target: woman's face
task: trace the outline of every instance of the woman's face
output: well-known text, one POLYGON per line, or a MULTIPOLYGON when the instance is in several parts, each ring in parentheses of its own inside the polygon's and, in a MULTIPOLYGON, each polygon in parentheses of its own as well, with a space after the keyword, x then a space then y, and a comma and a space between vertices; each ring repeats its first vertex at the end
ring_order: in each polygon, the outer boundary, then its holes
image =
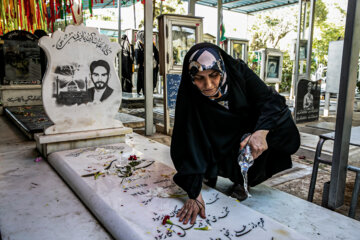
POLYGON ((208 69, 210 70, 205 70, 197 73, 194 78, 194 83, 205 96, 211 96, 215 95, 218 89, 221 77, 220 73, 214 70, 208 69))

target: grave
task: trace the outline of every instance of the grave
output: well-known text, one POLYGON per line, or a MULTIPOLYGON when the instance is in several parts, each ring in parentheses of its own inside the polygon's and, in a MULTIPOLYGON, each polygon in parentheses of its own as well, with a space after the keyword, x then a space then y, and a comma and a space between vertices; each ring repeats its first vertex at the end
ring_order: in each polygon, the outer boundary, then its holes
POLYGON ((52 152, 83 147, 96 146, 120 142, 124 142, 124 135, 133 131, 123 126, 122 122, 115 118, 121 103, 121 85, 115 69, 115 58, 121 47, 116 43, 111 43, 107 37, 99 34, 98 30, 94 28, 88 28, 82 25, 78 26, 69 25, 64 32, 60 31, 54 32, 51 37, 42 37, 39 42, 40 47, 45 51, 48 61, 48 67, 42 82, 42 93, 44 110, 53 124, 45 129, 44 133, 35 135, 38 150, 45 156, 52 152))
POLYGON ((207 219, 198 219, 194 225, 182 225, 175 216, 188 197, 172 180, 175 170, 155 159, 157 155, 143 149, 150 155, 143 154, 125 143, 125 134, 132 130, 124 127, 122 123, 115 118, 121 102, 121 89, 120 82, 114 68, 115 57, 120 47, 98 33, 96 29, 79 26, 68 26, 64 32, 58 31, 50 37, 42 37, 39 44, 45 51, 49 63, 43 82, 42 92, 44 109, 49 118, 54 124, 46 129, 43 134, 35 135, 38 150, 47 157, 48 161, 98 219, 116 239, 173 239, 177 238, 198 239, 240 238, 245 239, 307 239, 295 231, 247 207, 215 190, 204 187, 203 194, 207 207, 207 219))
POLYGON ((179 222, 175 216, 187 198, 185 193, 171 180, 176 170, 122 143, 100 147, 84 148, 53 153, 49 155, 48 161, 57 171, 111 234, 116 239, 176 239, 180 238, 193 239, 308 239, 293 230, 247 207, 236 200, 228 197, 217 191, 204 186, 202 192, 206 206, 206 219, 198 218, 194 225, 189 224, 185 225, 179 222), (128 160, 133 155, 137 156, 137 160, 128 160))
POLYGON ((3 40, 0 65, 1 69, 1 84, 0 89, 1 101, 4 107, 4 113, 30 138, 32 138, 32 134, 40 131, 47 126, 47 121, 43 121, 45 114, 38 109, 42 104, 41 87, 42 71, 44 71, 41 66, 45 60, 41 57, 41 53, 38 44, 38 37, 26 31, 15 30, 4 35, 3 40))

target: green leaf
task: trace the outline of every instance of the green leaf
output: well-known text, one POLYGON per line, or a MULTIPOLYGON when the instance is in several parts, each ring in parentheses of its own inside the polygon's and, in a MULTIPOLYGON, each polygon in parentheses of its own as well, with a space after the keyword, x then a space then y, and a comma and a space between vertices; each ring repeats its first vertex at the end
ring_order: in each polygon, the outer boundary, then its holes
POLYGON ((199 228, 194 228, 194 230, 198 230, 207 231, 211 230, 211 227, 207 226, 199 228))
POLYGON ((166 220, 166 223, 171 225, 175 225, 169 220, 170 219, 166 220))

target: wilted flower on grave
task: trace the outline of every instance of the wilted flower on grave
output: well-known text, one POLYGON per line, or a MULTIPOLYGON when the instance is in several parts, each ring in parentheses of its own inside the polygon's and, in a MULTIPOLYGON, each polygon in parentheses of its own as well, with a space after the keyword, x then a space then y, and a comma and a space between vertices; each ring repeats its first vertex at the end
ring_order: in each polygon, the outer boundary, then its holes
POLYGON ((174 224, 170 221, 170 217, 171 216, 168 215, 164 216, 162 223, 163 225, 168 224, 172 225, 174 224))
POLYGON ((135 155, 129 155, 131 156, 127 159, 130 160, 137 160, 137 156, 135 155))

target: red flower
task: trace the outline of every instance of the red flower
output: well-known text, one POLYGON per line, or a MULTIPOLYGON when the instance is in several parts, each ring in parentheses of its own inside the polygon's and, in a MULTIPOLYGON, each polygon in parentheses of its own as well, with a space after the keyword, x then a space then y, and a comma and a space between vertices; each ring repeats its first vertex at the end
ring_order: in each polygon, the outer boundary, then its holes
POLYGON ((168 219, 169 221, 170 217, 171 216, 167 215, 165 216, 164 217, 162 223, 162 225, 165 225, 167 222, 168 219))
POLYGON ((129 155, 131 156, 127 159, 130 160, 137 160, 137 156, 135 155, 129 155))

